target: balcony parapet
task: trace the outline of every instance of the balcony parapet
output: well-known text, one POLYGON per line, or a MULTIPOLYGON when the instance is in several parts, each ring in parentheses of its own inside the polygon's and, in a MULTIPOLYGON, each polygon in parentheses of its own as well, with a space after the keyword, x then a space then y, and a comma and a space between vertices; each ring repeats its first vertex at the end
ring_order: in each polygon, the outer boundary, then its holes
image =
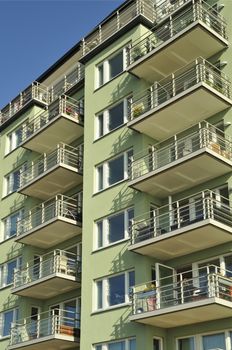
POLYGON ((75 312, 69 310, 53 309, 52 310, 44 312, 34 316, 34 318, 28 317, 24 319, 18 321, 12 324, 10 342, 9 349, 15 349, 26 346, 30 349, 33 348, 33 345, 40 342, 45 346, 46 342, 55 348, 62 349, 64 345, 65 349, 74 346, 73 342, 79 342, 80 332, 80 320, 75 312), (65 346, 64 344, 65 341, 67 343, 65 346), (69 346, 68 342, 71 342, 69 346))
POLYGON ((130 178, 132 181, 137 179, 138 180, 145 175, 154 171, 162 170, 162 168, 172 167, 177 161, 184 162, 185 158, 193 156, 200 150, 208 149, 221 157, 226 161, 232 161, 232 142, 230 136, 225 136, 223 132, 213 125, 205 121, 198 124, 198 130, 194 131, 188 135, 183 137, 176 135, 166 144, 163 142, 155 145, 151 148, 139 153, 131 162, 130 169, 130 178))
POLYGON ((223 16, 215 9, 213 9, 211 5, 202 0, 198 1, 193 0, 189 1, 180 0, 171 5, 169 1, 165 0, 160 4, 156 10, 156 16, 158 21, 162 20, 166 17, 168 17, 164 24, 158 27, 156 26, 135 41, 128 50, 128 65, 131 65, 149 53, 156 50, 160 47, 183 31, 194 25, 194 23, 199 22, 207 26, 209 29, 214 31, 216 36, 220 36, 224 40, 228 41, 227 28, 227 23, 223 16), (174 16, 170 13, 183 5, 186 4, 183 11, 174 16))
POLYGON ((218 266, 212 265, 208 265, 198 269, 168 276, 157 280, 138 285, 133 288, 132 305, 132 313, 131 320, 163 327, 168 328, 176 326, 207 321, 216 319, 214 311, 218 311, 218 318, 225 318, 230 316, 232 305, 232 299, 231 295, 232 287, 231 271, 225 270, 222 271, 218 266))

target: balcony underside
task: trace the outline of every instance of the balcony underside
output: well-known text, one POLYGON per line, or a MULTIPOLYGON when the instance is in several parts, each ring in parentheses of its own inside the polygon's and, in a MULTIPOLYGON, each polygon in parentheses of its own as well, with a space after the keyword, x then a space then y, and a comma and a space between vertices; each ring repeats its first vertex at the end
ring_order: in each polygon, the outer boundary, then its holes
POLYGON ((59 193, 64 193, 70 189, 82 183, 83 177, 75 168, 63 165, 56 166, 48 171, 43 173, 25 186, 20 188, 19 192, 25 195, 38 198, 45 200, 52 197, 59 193))
POLYGON ((156 140, 161 140, 166 139, 195 124, 208 118, 213 115, 230 107, 232 103, 230 100, 220 93, 210 87, 206 84, 197 84, 195 87, 187 89, 183 92, 156 107, 151 110, 132 120, 128 123, 128 127, 147 135, 156 140))
POLYGON ((11 350, 15 349, 28 350, 41 350, 41 346, 42 347, 47 350, 60 350, 71 349, 79 347, 79 340, 72 336, 64 335, 49 336, 38 338, 40 339, 30 339, 26 340, 26 334, 22 335, 25 336, 25 341, 16 345, 12 345, 7 349, 11 350))
POLYGON ((212 151, 207 149, 203 149, 187 156, 186 156, 179 160, 173 162, 157 170, 152 171, 129 182, 129 186, 130 186, 137 190, 148 193, 153 196, 156 196, 160 198, 164 198, 168 196, 185 190, 207 181, 226 174, 232 171, 232 162, 226 159, 212 151))
POLYGON ((209 298, 203 300, 195 301, 187 303, 181 305, 173 306, 165 308, 158 310, 150 311, 143 313, 131 316, 130 320, 153 326, 164 328, 170 328, 187 325, 200 323, 201 322, 206 322, 215 320, 215 318, 222 319, 231 317, 232 307, 232 302, 218 298, 209 298))
POLYGON ((159 80, 168 75, 192 61, 196 58, 201 56, 207 58, 208 58, 219 52, 228 46, 228 42, 201 22, 195 22, 191 27, 170 39, 139 59, 128 68, 128 71, 139 77, 144 79, 152 83, 156 80, 159 80))
POLYGON ((75 274, 75 270, 72 276, 67 276, 66 274, 58 273, 44 278, 38 279, 32 282, 28 279, 27 284, 20 287, 14 288, 11 290, 12 294, 39 299, 48 299, 55 296, 74 290, 80 287, 80 283, 76 281, 75 274))
POLYGON ((161 260, 168 260, 202 250, 225 243, 231 242, 232 232, 232 228, 227 225, 211 219, 191 224, 191 221, 187 226, 177 229, 173 225, 173 231, 166 233, 160 235, 134 244, 129 247, 129 250, 133 251, 142 255, 154 257, 161 260))
POLYGON ((36 227, 16 237, 15 241, 26 244, 46 249, 56 245, 60 243, 76 236, 81 233, 82 229, 81 227, 81 223, 76 221, 76 220, 60 218, 58 218, 47 222, 36 227))
POLYGON ((36 152, 41 153, 47 153, 51 151, 55 148, 58 143, 63 142, 69 144, 74 140, 82 136, 84 130, 83 126, 78 123, 74 118, 66 116, 60 116, 60 115, 54 119, 43 127, 37 131, 26 140, 22 145, 23 147, 36 152))

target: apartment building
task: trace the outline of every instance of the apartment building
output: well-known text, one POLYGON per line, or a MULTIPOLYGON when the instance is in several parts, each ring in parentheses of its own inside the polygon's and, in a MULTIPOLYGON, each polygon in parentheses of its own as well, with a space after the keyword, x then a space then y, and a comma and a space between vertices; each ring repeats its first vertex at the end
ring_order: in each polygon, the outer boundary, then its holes
POLYGON ((232 29, 231 22, 232 4, 230 0, 127 0, 106 18, 9 104, 0 110, 0 189, 1 193, 0 210, 1 227, 0 260, 0 349, 36 350, 40 349, 123 350, 232 350, 232 190, 232 134, 231 47, 232 29))

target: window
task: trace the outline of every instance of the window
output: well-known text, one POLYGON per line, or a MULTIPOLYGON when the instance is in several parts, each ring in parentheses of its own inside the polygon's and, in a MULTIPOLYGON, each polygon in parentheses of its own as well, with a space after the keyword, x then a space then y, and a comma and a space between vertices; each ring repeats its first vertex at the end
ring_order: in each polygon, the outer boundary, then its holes
POLYGON ((96 138, 99 138, 108 133, 114 130, 122 125, 127 122, 128 118, 128 103, 130 99, 131 98, 126 98, 108 109, 105 110, 101 113, 96 116, 96 138))
POLYGON ((7 195, 17 191, 20 186, 20 179, 21 169, 22 169, 26 166, 23 166, 23 167, 12 172, 5 176, 4 181, 5 185, 4 190, 5 195, 7 195))
POLYGON ((6 154, 12 151, 18 147, 22 141, 22 138, 23 128, 21 125, 20 127, 16 129, 12 132, 7 135, 6 152, 6 154))
POLYGON ((184 338, 180 339, 177 339, 177 350, 231 350, 232 348, 232 332, 228 330, 224 331, 219 332, 221 333, 201 334, 197 334, 194 336, 184 338))
POLYGON ((163 349, 162 346, 163 343, 161 338, 154 338, 153 341, 153 350, 161 350, 163 349))
POLYGON ((125 47, 118 52, 112 56, 108 58, 97 66, 97 71, 96 88, 100 87, 118 75, 125 70, 126 66, 126 52, 127 48, 125 47))
POLYGON ((0 313, 0 337, 2 338, 10 335, 11 324, 12 322, 16 322, 18 319, 18 309, 14 309, 0 313))
POLYGON ((1 237, 1 241, 4 240, 5 240, 16 235, 17 229, 17 225, 18 221, 22 218, 23 214, 23 209, 12 214, 3 220, 3 236, 1 237))
POLYGON ((7 262, 1 265, 0 266, 0 288, 2 288, 12 284, 13 282, 15 269, 20 269, 22 265, 22 259, 21 257, 17 257, 19 258, 7 262))
POLYGON ((94 349, 95 350, 136 350, 136 339, 134 338, 130 339, 129 339, 117 341, 101 344, 95 346, 94 349))
POLYGON ((114 243, 129 237, 129 229, 130 221, 134 216, 134 210, 131 208, 116 214, 108 217, 96 222, 96 233, 97 235, 95 245, 97 249, 103 247, 107 246, 114 243))
POLYGON ((121 274, 114 275, 110 277, 99 280, 95 282, 96 291, 96 295, 95 306, 97 310, 104 309, 117 305, 121 305, 130 301, 131 288, 135 285, 135 276, 134 271, 129 271, 121 274))
POLYGON ((133 150, 130 150, 112 159, 107 161, 100 165, 96 167, 97 187, 97 191, 100 191, 111 186, 112 185, 121 181, 127 178, 128 178, 128 170, 130 163, 131 158, 133 154, 133 150))
POLYGON ((193 337, 189 337, 189 338, 178 339, 178 350, 195 350, 194 342, 194 338, 193 337))
POLYGON ((203 349, 204 350, 220 349, 224 350, 226 349, 225 344, 225 335, 224 333, 221 333, 217 334, 207 335, 202 337, 203 349))

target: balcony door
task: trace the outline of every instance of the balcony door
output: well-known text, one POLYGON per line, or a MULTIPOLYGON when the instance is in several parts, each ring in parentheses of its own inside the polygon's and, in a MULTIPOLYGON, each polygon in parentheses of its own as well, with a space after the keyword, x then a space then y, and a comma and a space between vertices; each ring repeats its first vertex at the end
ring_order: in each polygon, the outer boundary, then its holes
POLYGON ((157 300, 157 307, 160 308, 176 305, 174 304, 178 303, 176 290, 176 270, 173 268, 156 262, 155 267, 156 274, 157 300))

